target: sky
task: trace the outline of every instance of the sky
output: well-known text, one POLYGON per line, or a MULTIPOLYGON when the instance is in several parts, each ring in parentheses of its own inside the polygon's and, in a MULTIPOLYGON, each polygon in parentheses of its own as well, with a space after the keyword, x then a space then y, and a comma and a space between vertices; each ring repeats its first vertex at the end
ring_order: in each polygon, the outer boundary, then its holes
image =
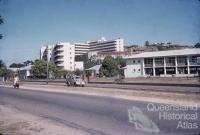
POLYGON ((147 39, 150 43, 159 42, 169 42, 187 45, 193 45, 198 42, 200 42, 200 0, 0 0, 0 14, 4 19, 4 24, 0 26, 0 33, 3 33, 4 37, 0 41, 0 58, 8 65, 14 62, 16 63, 28 60, 34 60, 39 58, 39 50, 41 46, 52 44, 59 42, 81 42, 92 41, 101 37, 104 36, 107 40, 119 38, 119 37, 124 38, 126 47, 127 46, 135 44, 139 45, 143 45, 147 39))

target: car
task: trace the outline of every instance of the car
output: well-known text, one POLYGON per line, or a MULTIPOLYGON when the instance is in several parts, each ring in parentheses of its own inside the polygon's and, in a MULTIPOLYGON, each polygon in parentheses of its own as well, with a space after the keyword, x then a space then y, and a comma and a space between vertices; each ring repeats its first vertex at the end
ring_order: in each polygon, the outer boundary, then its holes
POLYGON ((67 76, 66 78, 66 82, 67 86, 80 86, 84 87, 85 85, 85 81, 79 76, 73 75, 75 76, 67 76))

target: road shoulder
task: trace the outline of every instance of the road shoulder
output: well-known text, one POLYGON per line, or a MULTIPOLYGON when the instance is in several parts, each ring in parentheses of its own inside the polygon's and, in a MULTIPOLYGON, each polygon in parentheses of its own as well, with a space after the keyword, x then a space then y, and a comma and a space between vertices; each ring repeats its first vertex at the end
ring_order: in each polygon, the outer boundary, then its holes
MULTIPOLYGON (((113 98, 129 100, 138 101, 150 102, 159 103, 169 104, 186 105, 196 106, 196 105, 200 106, 200 94, 198 93, 170 92, 159 91, 149 90, 129 90, 110 88, 101 88, 81 87, 70 87, 64 86, 50 85, 26 84, 22 84, 19 89, 27 90, 31 90, 40 91, 62 93, 77 94, 93 96, 98 96, 109 97, 113 98)), ((7 85, 5 86, 4 84, 4 87, 12 87, 7 85)))

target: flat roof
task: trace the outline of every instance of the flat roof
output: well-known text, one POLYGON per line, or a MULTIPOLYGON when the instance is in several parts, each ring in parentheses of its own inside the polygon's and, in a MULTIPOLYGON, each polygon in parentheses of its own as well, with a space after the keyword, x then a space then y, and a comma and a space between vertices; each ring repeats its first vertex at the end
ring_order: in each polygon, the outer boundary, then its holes
POLYGON ((199 54, 200 56, 200 48, 194 48, 190 49, 186 48, 188 49, 173 50, 161 51, 145 52, 137 54, 134 54, 130 56, 125 57, 125 59, 138 58, 144 58, 153 57, 157 57, 172 56, 176 56, 191 55, 195 55, 199 54))

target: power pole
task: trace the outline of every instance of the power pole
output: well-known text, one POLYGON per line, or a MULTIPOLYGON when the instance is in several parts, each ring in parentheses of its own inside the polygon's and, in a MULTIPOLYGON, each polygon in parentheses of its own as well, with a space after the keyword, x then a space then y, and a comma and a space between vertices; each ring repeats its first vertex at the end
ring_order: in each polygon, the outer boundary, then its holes
POLYGON ((49 67, 48 62, 49 56, 48 58, 49 54, 49 49, 47 44, 46 50, 47 48, 47 64, 46 68, 47 66, 46 70, 47 74, 46 79, 46 84, 48 84, 49 74, 49 67))

